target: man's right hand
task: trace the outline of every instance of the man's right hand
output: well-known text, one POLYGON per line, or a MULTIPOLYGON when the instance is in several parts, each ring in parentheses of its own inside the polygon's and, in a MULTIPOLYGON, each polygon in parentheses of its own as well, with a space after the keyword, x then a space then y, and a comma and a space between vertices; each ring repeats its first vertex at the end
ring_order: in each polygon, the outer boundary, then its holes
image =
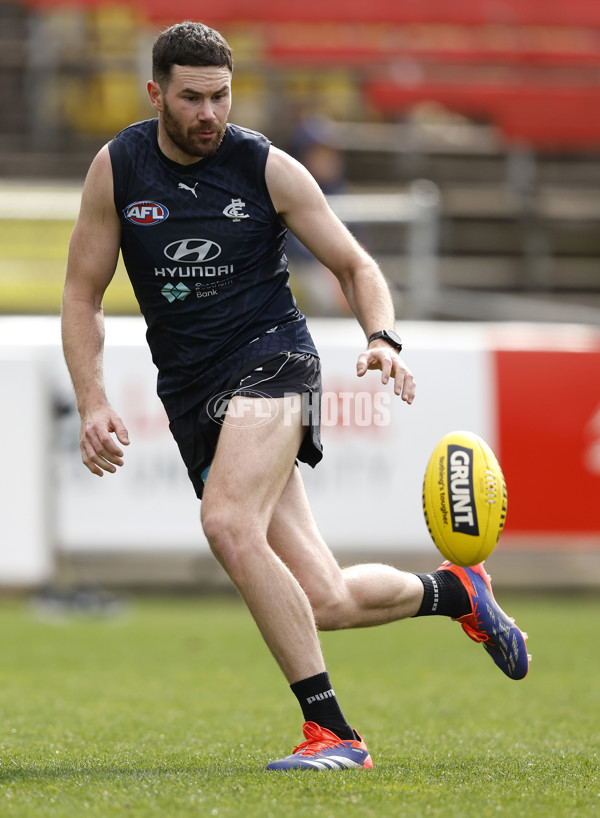
POLYGON ((84 465, 95 475, 102 476, 105 471, 115 473, 118 466, 122 466, 124 453, 117 443, 112 435, 114 434, 119 442, 125 446, 129 445, 128 432, 119 416, 114 412, 110 406, 106 406, 89 413, 82 415, 80 437, 80 448, 84 465))

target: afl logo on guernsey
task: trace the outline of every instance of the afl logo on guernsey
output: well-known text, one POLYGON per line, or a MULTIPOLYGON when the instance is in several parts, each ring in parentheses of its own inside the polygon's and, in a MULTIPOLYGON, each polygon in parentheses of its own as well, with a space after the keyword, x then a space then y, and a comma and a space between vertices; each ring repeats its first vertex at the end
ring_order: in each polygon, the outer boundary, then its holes
POLYGON ((169 215, 168 209, 163 205, 159 203, 151 201, 138 201, 127 206, 123 211, 126 218, 131 222, 137 225, 144 226, 150 226, 158 224, 165 221, 169 215))

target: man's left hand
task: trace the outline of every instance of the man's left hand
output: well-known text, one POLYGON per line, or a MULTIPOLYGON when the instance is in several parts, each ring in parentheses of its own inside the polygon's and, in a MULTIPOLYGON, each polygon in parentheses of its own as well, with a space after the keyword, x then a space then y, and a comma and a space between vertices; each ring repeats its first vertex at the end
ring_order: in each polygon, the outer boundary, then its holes
POLYGON ((414 401, 416 389, 416 383, 413 375, 396 350, 384 342, 380 344, 375 343, 359 356, 357 364, 357 374, 360 378, 369 370, 381 370, 381 380, 383 384, 387 384, 391 377, 394 381, 394 392, 410 405, 414 401))

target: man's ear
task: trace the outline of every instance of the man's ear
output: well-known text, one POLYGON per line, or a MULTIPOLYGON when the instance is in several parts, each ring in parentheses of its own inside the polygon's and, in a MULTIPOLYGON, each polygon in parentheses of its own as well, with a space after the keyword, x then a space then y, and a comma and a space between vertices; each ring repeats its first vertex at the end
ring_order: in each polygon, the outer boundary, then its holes
POLYGON ((147 89, 151 104, 157 111, 161 112, 163 109, 162 95, 162 91, 158 83, 150 79, 147 84, 147 89))

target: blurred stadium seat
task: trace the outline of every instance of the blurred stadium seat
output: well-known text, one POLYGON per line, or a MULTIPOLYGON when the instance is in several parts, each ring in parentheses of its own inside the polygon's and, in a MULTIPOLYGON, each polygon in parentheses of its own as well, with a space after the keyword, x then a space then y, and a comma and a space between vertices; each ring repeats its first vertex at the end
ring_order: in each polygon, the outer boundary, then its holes
MULTIPOLYGON (((403 191, 418 178, 429 178, 441 190, 440 284, 480 290, 483 294, 528 292, 545 299, 555 295, 600 308, 600 215, 600 3, 596 0, 455 0, 373 0, 366 4, 357 0, 292 0, 275 6, 266 0, 205 0, 200 7, 203 21, 224 31, 236 56, 236 87, 232 119, 267 133, 277 145, 290 150, 306 117, 329 117, 328 146, 343 155, 347 188, 353 191, 403 191)), ((0 127, 0 177, 82 181, 93 153, 122 126, 152 114, 144 93, 151 42, 159 29, 177 20, 199 17, 198 5, 188 0, 148 0, 143 6, 130 0, 71 0, 5 0, 0 3, 0 91, 6 101, 0 127)), ((378 255, 400 294, 406 283, 406 235, 394 229, 357 225, 361 239, 378 255)), ((0 242, 0 265, 12 264, 9 249, 0 242)))

